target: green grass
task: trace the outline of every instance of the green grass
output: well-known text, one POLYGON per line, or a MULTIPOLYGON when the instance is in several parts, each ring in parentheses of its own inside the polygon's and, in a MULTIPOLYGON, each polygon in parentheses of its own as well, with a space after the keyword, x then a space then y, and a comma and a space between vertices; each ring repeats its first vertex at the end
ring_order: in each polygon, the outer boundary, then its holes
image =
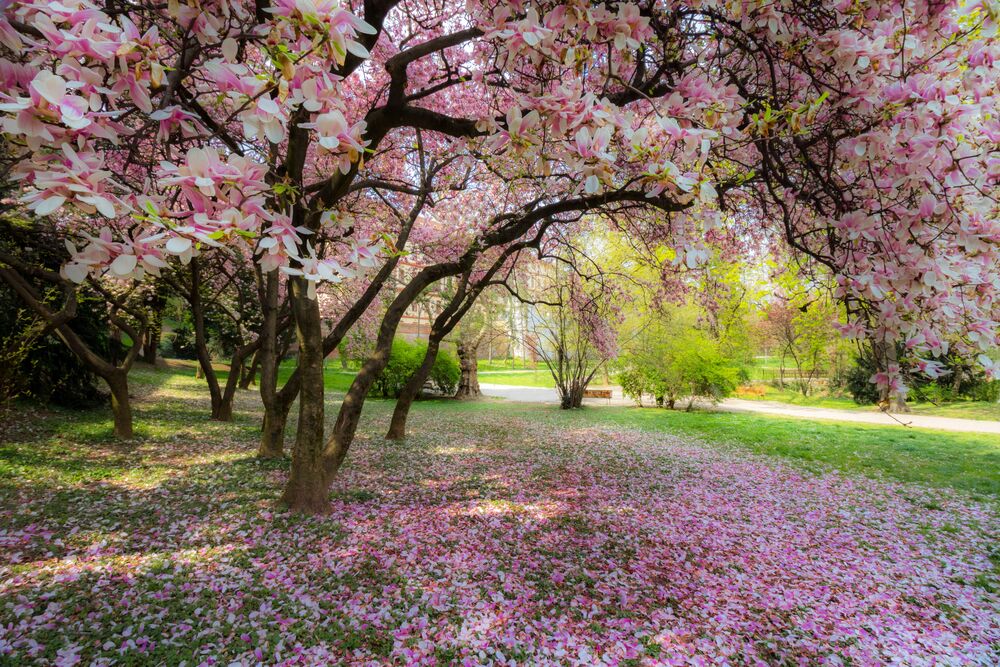
POLYGON ((911 405, 912 414, 920 414, 967 419, 1000 421, 1000 403, 993 403, 981 401, 961 401, 939 405, 928 403, 919 403, 911 405))
POLYGON ((547 368, 543 366, 534 370, 512 371, 479 371, 479 381, 483 383, 517 386, 542 387, 554 388, 555 384, 551 374, 547 368))
POLYGON ((519 370, 535 370, 533 369, 545 370, 545 366, 543 362, 532 362, 522 359, 513 358, 513 359, 478 360, 478 370, 481 372, 519 370))
MULTIPOLYGON (((354 370, 344 370, 337 360, 333 359, 326 362, 324 369, 324 385, 327 390, 341 393, 345 393, 349 388, 356 374, 354 370)), ((292 373, 295 367, 295 361, 285 361, 280 365, 278 375, 279 384, 283 384, 292 373)))
POLYGON ((765 395, 759 398, 747 396, 740 396, 754 400, 765 400, 804 406, 851 410, 875 410, 875 406, 859 406, 850 397, 825 395, 827 394, 803 396, 801 392, 792 388, 781 389, 770 385, 764 385, 765 395))
MULTIPOLYGON (((875 411, 878 407, 869 405, 858 405, 851 397, 835 396, 821 394, 805 397, 797 390, 790 388, 782 389, 768 385, 764 387, 765 394, 761 397, 743 395, 742 398, 771 401, 803 406, 859 411, 875 411)), ((912 402, 908 404, 912 414, 919 415, 960 418, 979 420, 1000 420, 1000 403, 967 400, 943 404, 935 404, 927 402, 912 402)))
POLYGON ((489 404, 437 401, 418 404, 415 409, 460 413, 466 410, 494 410, 499 414, 551 421, 562 427, 601 425, 667 432, 695 437, 710 444, 740 447, 758 453, 786 458, 810 466, 828 466, 845 472, 954 488, 978 494, 1000 497, 1000 437, 994 435, 950 432, 894 426, 880 426, 784 418, 767 415, 696 411, 690 413, 647 408, 589 407, 573 411, 562 411, 549 406, 494 402, 489 404))
MULTIPOLYGON (((819 468, 831 467, 845 472, 953 488, 1000 499, 1000 437, 993 435, 783 418, 769 415, 610 407, 592 407, 566 412, 549 405, 521 404, 489 399, 478 402, 443 400, 419 401, 413 409, 427 418, 461 420, 463 414, 488 412, 491 420, 523 419, 550 423, 565 428, 603 426, 666 432, 696 438, 714 446, 741 448, 819 468)), ((225 441, 251 453, 259 435, 259 403, 254 392, 240 392, 234 423, 209 421, 206 390, 189 369, 155 370, 139 366, 131 375, 136 411, 136 439, 121 445, 111 439, 110 410, 74 411, 18 406, 20 428, 0 443, 0 488, 11 480, 28 479, 53 489, 101 481, 139 487, 161 481, 175 463, 163 457, 181 444, 195 460, 212 456, 203 443, 225 441)), ((362 427, 380 433, 394 403, 390 401, 368 400, 362 427)), ((328 419, 335 419, 339 391, 345 390, 353 375, 329 367, 326 378, 331 389, 328 419)), ((231 457, 233 449, 226 447, 223 457, 231 457)))

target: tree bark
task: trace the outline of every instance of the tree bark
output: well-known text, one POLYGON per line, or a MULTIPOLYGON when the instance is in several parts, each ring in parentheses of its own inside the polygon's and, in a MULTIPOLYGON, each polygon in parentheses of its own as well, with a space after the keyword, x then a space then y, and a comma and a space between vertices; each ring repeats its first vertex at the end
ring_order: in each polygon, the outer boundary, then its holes
MULTIPOLYGON (((875 348, 876 360, 883 370, 887 370, 890 366, 898 364, 898 358, 895 343, 891 342, 875 342, 875 348)), ((904 398, 886 387, 881 390, 880 403, 885 411, 898 413, 910 412, 904 398)))
POLYGON ((133 426, 132 411, 129 393, 127 371, 117 368, 116 371, 109 374, 104 378, 111 392, 111 403, 114 426, 114 435, 120 439, 131 439, 133 435, 133 426))
POLYGON ((205 308, 201 296, 201 270, 200 263, 197 258, 193 258, 190 263, 191 283, 188 293, 188 300, 191 310, 194 328, 196 353, 202 375, 206 381, 209 389, 211 406, 211 419, 218 421, 232 421, 231 406, 227 409, 223 402, 222 390, 213 366, 210 353, 208 349, 205 319, 205 308))
POLYGON ((457 344, 457 352, 460 364, 461 374, 459 386, 455 398, 474 399, 481 397, 481 391, 478 379, 478 341, 469 341, 459 340, 457 344))
MULTIPOLYGON (((264 402, 265 414, 261 445, 259 451, 260 456, 280 456, 283 451, 283 435, 291 407, 299 394, 302 382, 302 376, 297 366, 281 389, 277 390, 277 364, 280 360, 277 350, 277 329, 275 329, 272 373, 265 381, 264 363, 262 359, 261 395, 264 402)), ((340 345, 348 331, 364 313, 377 296, 398 262, 398 258, 394 258, 385 264, 373 280, 362 296, 341 318, 322 342, 323 359, 340 345)), ((405 236, 401 235, 400 239, 405 243, 405 236)))
POLYGON ((561 392, 560 403, 561 409, 573 409, 582 407, 582 403, 585 386, 573 380, 565 390, 561 392))
POLYGON ((291 306, 295 322, 299 353, 297 368, 300 378, 298 427, 292 457, 291 473, 281 500, 292 511, 308 513, 324 513, 328 505, 328 489, 334 470, 328 470, 324 460, 324 419, 323 334, 318 299, 309 297, 307 280, 300 276, 292 276, 289 281, 291 306))
POLYGON ((239 384, 239 389, 247 390, 252 386, 256 384, 256 380, 260 364, 260 351, 259 350, 255 353, 250 364, 244 368, 239 384))
POLYGON ((277 389, 277 374, 281 356, 279 341, 279 294, 280 280, 276 271, 265 273, 258 271, 258 291, 263 315, 260 337, 261 345, 257 356, 260 366, 260 378, 259 391, 264 410, 261 438, 258 449, 257 456, 261 458, 279 458, 284 456, 284 436, 290 404, 285 405, 280 399, 277 389))
POLYGON ((230 371, 224 388, 221 394, 217 408, 213 408, 213 419, 220 421, 233 421, 233 405, 236 392, 245 373, 244 369, 247 358, 258 350, 260 343, 260 338, 250 343, 235 349, 230 364, 230 371))
POLYGON ((421 365, 408 380, 396 402, 389 429, 385 437, 389 440, 403 440, 406 435, 406 424, 409 411, 414 401, 419 394, 431 372, 437 356, 442 336, 432 329, 428 342, 428 347, 421 365))
POLYGON ((149 323, 142 353, 142 360, 151 365, 155 365, 158 353, 158 347, 161 339, 163 310, 166 304, 165 286, 162 280, 157 280, 149 301, 149 323))

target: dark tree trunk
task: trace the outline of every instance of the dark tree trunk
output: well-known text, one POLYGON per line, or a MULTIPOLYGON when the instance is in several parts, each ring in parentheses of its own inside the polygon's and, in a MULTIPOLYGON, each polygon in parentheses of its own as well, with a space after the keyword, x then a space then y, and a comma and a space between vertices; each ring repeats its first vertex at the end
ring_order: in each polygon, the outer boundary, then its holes
MULTIPOLYGON (((261 393, 265 409, 264 425, 261 446, 258 452, 260 456, 280 456, 283 450, 283 435, 291 407, 299 394, 303 378, 297 366, 280 390, 277 389, 277 365, 284 353, 278 354, 277 335, 276 327, 272 372, 265 380, 266 361, 262 358, 261 393)), ((345 335, 372 303, 389 277, 399 259, 393 259, 382 268, 360 299, 345 313, 332 330, 322 341, 323 359, 340 345, 345 335)))
MULTIPOLYGON (((893 392, 887 387, 880 390, 880 404, 882 409, 890 412, 901 413, 910 412, 904 398, 893 392)), ((883 370, 887 370, 890 366, 898 363, 897 351, 894 343, 875 342, 875 349, 876 360, 880 365, 883 370)))
POLYGON ((460 340, 457 344, 457 352, 459 359, 461 374, 459 386, 455 398, 474 399, 481 397, 481 391, 478 379, 478 344, 474 341, 464 341, 460 340))
POLYGON ((572 409, 581 407, 582 403, 585 386, 576 381, 573 381, 560 392, 560 405, 561 409, 572 409))
MULTIPOLYGON (((324 347, 329 344, 331 349, 337 345, 329 337, 322 339, 318 304, 305 295, 306 281, 299 277, 292 277, 292 306, 299 335, 301 380, 299 425, 291 474, 283 496, 283 502, 294 511, 317 513, 327 511, 329 486, 346 457, 355 435, 365 401, 375 381, 388 362, 392 342, 402 316, 425 288, 444 278, 469 273, 482 250, 477 244, 457 261, 423 267, 399 292, 387 309, 381 323, 374 351, 361 367, 343 400, 331 436, 323 447, 316 447, 315 436, 322 437, 322 394, 324 347), (320 392, 318 408, 305 409, 302 405, 314 403, 307 394, 315 388, 320 392), (310 429, 309 422, 317 422, 318 428, 310 429), (309 359, 304 364, 302 357, 307 355, 309 359)), ((511 242, 545 217, 539 210, 534 210, 516 225, 505 228, 503 232, 489 237, 489 246, 511 242)), ((497 271, 511 252, 539 242, 544 231, 544 226, 533 241, 509 247, 488 272, 487 280, 497 271)), ((453 302, 448 318, 459 309, 453 302)))
MULTIPOLYGON (((343 463, 354 438, 366 399, 375 381, 388 363, 392 342, 401 317, 426 286, 447 275, 439 266, 433 269, 426 268, 399 293, 387 310, 382 321, 374 350, 362 366, 343 399, 331 436, 321 448, 309 434, 303 437, 304 412, 302 406, 311 385, 304 372, 301 377, 299 429, 292 464, 292 471, 283 496, 284 503, 295 512, 322 513, 328 510, 328 491, 335 475, 343 463)), ((319 386, 322 387, 322 343, 319 347, 319 386)), ((318 307, 314 302, 316 327, 318 332, 320 322, 318 307)), ((304 367, 301 358, 304 352, 300 338, 300 370, 304 367)), ((319 436, 322 437, 322 413, 320 412, 319 436)), ((298 305, 293 291, 293 309, 298 305)))
POLYGON ((122 439, 131 439, 133 435, 133 425, 131 404, 129 394, 127 371, 120 369, 116 369, 117 372, 113 372, 103 377, 111 390, 111 404, 113 415, 115 437, 122 439))
POLYGON ((120 365, 124 357, 124 347, 120 330, 110 326, 109 339, 109 359, 112 365, 116 366, 120 365))
POLYGON ((328 501, 328 490, 333 470, 327 470, 324 459, 324 417, 323 336, 318 300, 308 295, 308 282, 300 276, 293 276, 289 281, 291 306, 295 322, 299 352, 297 369, 300 379, 298 427, 292 457, 291 473, 281 501, 295 512, 315 513, 325 511, 328 501))
POLYGON ((239 383, 239 389, 247 390, 252 386, 256 384, 256 378, 259 371, 260 363, 260 351, 259 350, 255 353, 250 364, 244 366, 244 370, 239 383))
MULTIPOLYGON (((341 466, 353 441, 366 399, 374 383, 387 364, 391 348, 392 337, 402 313, 388 318, 394 321, 391 327, 392 331, 387 341, 379 340, 375 350, 362 366, 343 400, 331 437, 327 443, 325 456, 331 478, 341 466)), ((388 326, 384 318, 383 327, 388 326)))
POLYGON ((431 372, 438 353, 441 338, 433 330, 428 342, 428 347, 421 365, 407 381, 396 403, 389 429, 385 437, 390 440, 403 440, 406 436, 406 425, 408 414, 412 404, 419 394, 431 372))
POLYGON ((157 357, 157 353, 159 342, 159 335, 154 333, 155 334, 151 334, 151 340, 143 346, 142 361, 151 365, 155 365, 157 357))
POLYGON ((155 365, 157 358, 159 344, 161 339, 163 310, 166 304, 165 285, 162 280, 157 280, 152 294, 149 300, 149 325, 142 351, 142 360, 151 365, 155 365))
POLYGON ((284 454, 284 438, 287 420, 287 412, 272 408, 268 410, 266 406, 262 425, 262 435, 257 454, 258 458, 281 458, 284 454))
POLYGON ((263 313, 263 320, 260 337, 261 345, 258 357, 261 368, 260 395, 264 409, 264 416, 261 439, 258 450, 258 458, 281 458, 284 453, 284 435, 287 412, 279 409, 277 397, 278 333, 278 274, 274 271, 263 275, 258 274, 258 282, 263 313))
POLYGON ((230 364, 230 371, 219 401, 218 408, 213 410, 213 419, 220 421, 233 421, 233 405, 236 393, 242 378, 246 373, 245 368, 247 358, 258 350, 260 343, 259 337, 256 341, 238 347, 234 352, 230 364))
POLYGON ((191 310, 194 328, 196 353, 202 376, 207 382, 210 394, 211 408, 211 419, 219 421, 231 421, 231 408, 227 411, 223 403, 222 390, 213 366, 207 343, 207 334, 205 320, 205 309, 201 297, 201 279, 200 264, 197 258, 193 258, 190 263, 191 283, 188 295, 188 300, 191 310))

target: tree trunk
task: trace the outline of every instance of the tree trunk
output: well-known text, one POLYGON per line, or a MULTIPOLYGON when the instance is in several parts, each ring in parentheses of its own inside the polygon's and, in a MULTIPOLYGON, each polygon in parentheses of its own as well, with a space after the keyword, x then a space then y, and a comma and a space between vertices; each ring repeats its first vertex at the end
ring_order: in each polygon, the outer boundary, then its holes
POLYGON ((461 376, 456 398, 469 399, 479 398, 481 394, 478 378, 478 347, 474 342, 458 340, 457 349, 461 371, 461 376))
MULTIPOLYGON (((331 437, 327 443, 325 457, 331 478, 341 466, 353 441, 365 401, 375 381, 387 364, 391 348, 391 334, 387 342, 380 341, 373 353, 362 366, 351 385, 342 403, 331 437)), ((395 332, 395 325, 391 329, 395 332)))
POLYGON ((117 438, 130 440, 133 436, 133 427, 132 412, 129 394, 127 372, 117 368, 115 372, 109 374, 104 378, 111 392, 111 404, 114 422, 114 433, 117 438))
POLYGON ((292 276, 289 281, 290 296, 299 348, 298 367, 300 379, 298 428, 292 458, 291 473, 281 501, 294 512, 320 513, 325 511, 328 504, 328 490, 333 471, 327 471, 324 464, 324 418, 323 335, 318 300, 309 296, 307 280, 300 276, 292 276))
POLYGON ((582 405, 583 395, 585 387, 580 384, 577 380, 571 380, 568 384, 560 393, 560 405, 561 409, 569 409, 580 408, 582 405))
POLYGON ((148 339, 143 346, 142 359, 145 363, 152 365, 156 363, 159 342, 161 334, 160 323, 157 317, 154 317, 152 327, 148 335, 148 339))
POLYGON ((162 321, 163 311, 167 301, 166 296, 167 284, 161 279, 157 279, 148 300, 149 314, 149 325, 147 330, 142 352, 142 360, 147 364, 155 365, 162 332, 162 321))
MULTIPOLYGON (((321 484, 325 493, 345 459, 353 441, 366 399, 376 379, 388 363, 392 342, 401 319, 406 310, 427 286, 440 278, 451 274, 435 275, 434 271, 425 268, 395 298, 383 317, 374 351, 363 364, 343 399, 331 436, 326 443, 319 461, 308 459, 297 463, 294 457, 292 464, 293 473, 286 488, 285 502, 293 509, 308 512, 317 512, 316 499, 321 492, 311 486, 321 484), (297 465, 303 469, 295 475, 297 465), (308 492, 302 490, 306 487, 311 487, 308 492)), ((306 382, 303 376, 300 405, 306 393, 306 382)), ((302 431, 302 415, 300 406, 300 436, 302 431)), ((320 362, 320 379, 322 379, 322 370, 320 362)), ((296 451, 300 447, 297 440, 296 451)))
POLYGON ((233 405, 236 392, 245 373, 244 369, 247 358, 259 349, 260 338, 246 345, 241 346, 235 349, 230 363, 230 371, 228 376, 217 407, 213 407, 213 419, 220 421, 233 421, 233 405))
POLYGON ((428 341, 428 347, 421 365, 408 380, 396 402, 390 426, 385 438, 389 440, 403 440, 406 435, 406 423, 409 411, 413 402, 419 394, 431 372, 436 359, 440 343, 440 339, 433 330, 428 341))
MULTIPOLYGON (((891 342, 880 342, 875 344, 876 362, 881 361, 881 366, 885 371, 894 365, 898 365, 898 358, 895 343, 891 342)), ((880 403, 888 412, 903 413, 910 412, 904 397, 903 397, 886 387, 881 390, 880 403)))
MULTIPOLYGON (((316 515, 328 514, 330 510, 329 489, 333 474, 327 474, 321 457, 300 457, 297 462, 291 468, 290 475, 281 497, 281 503, 290 510, 297 513, 316 515)), ((293 451, 293 460, 295 460, 298 450, 293 451)))
POLYGON ((249 366, 244 366, 244 371, 240 380, 239 385, 239 389, 247 390, 252 386, 256 384, 256 378, 259 370, 260 362, 260 351, 259 350, 255 353, 249 366))
POLYGON ((212 363, 211 356, 208 349, 204 305, 201 299, 200 262, 195 258, 190 261, 191 281, 191 287, 188 295, 188 299, 191 309, 195 335, 195 346, 200 368, 209 388, 211 405, 211 419, 218 421, 231 421, 231 407, 227 410, 223 403, 222 391, 212 363))
POLYGON ((279 278, 276 270, 263 275, 258 274, 258 285, 263 314, 263 320, 260 333, 261 347, 257 356, 261 367, 260 394, 264 410, 262 433, 257 455, 261 458, 281 458, 284 453, 284 434, 288 411, 279 408, 277 396, 278 339, 278 298, 279 278))
POLYGON ((284 454, 284 437, 287 420, 287 412, 265 406, 261 440, 259 446, 257 456, 264 459, 281 458, 284 454))

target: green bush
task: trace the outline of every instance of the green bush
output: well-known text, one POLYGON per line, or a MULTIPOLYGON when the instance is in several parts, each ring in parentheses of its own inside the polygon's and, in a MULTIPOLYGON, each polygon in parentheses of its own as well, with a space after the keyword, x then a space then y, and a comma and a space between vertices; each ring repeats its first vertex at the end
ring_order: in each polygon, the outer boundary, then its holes
POLYGON ((447 395, 453 395, 457 390, 461 375, 461 370, 458 360, 449 352, 445 350, 439 350, 433 367, 432 368, 430 378, 438 390, 447 395))
POLYGON ((688 336, 687 344, 679 353, 677 363, 682 384, 692 396, 704 397, 717 401, 731 394, 738 387, 739 369, 729 363, 710 339, 702 336, 688 336))
POLYGON ((659 406, 674 407, 675 402, 682 397, 702 397, 717 401, 731 394, 739 384, 740 369, 724 356, 714 340, 694 330, 690 330, 647 340, 619 358, 620 372, 616 375, 625 395, 639 403, 643 395, 652 395, 659 406))
MULTIPOLYGON (((54 333, 39 337, 35 332, 41 323, 27 311, 22 301, 5 282, 0 281, 0 344, 4 349, 0 361, 6 366, 0 374, 0 400, 20 398, 77 409, 91 408, 106 402, 108 397, 99 378, 85 366, 54 333)), ((0 248, 17 248, 26 262, 57 271, 66 257, 65 246, 58 234, 46 227, 0 221, 0 248), (26 248, 24 236, 29 230, 41 240, 26 248)), ((78 290, 76 315, 67 325, 97 353, 106 357, 110 354, 112 343, 108 335, 106 302, 100 296, 83 286, 78 290)), ((57 311, 63 299, 62 290, 43 284, 36 284, 48 306, 57 311)))
MULTIPOLYGON (((996 402, 1000 397, 1000 382, 987 380, 981 372, 976 372, 972 365, 957 357, 944 357, 940 360, 945 364, 950 373, 939 380, 933 380, 922 374, 911 370, 907 377, 907 384, 911 387, 911 399, 936 403, 947 403, 967 399, 979 401, 996 402), (961 373, 957 388, 954 381, 955 373, 961 373)), ((832 386, 845 388, 859 405, 872 405, 878 403, 880 397, 876 385, 869 380, 878 371, 870 351, 865 350, 862 354, 855 356, 853 364, 842 373, 834 378, 832 386)))
POLYGON ((195 344, 195 335, 193 322, 189 314, 186 314, 184 319, 176 326, 170 335, 170 346, 169 353, 173 358, 190 360, 197 359, 197 352, 195 344))
POLYGON ((851 395, 857 405, 872 405, 877 404, 880 398, 879 391, 876 385, 870 381, 872 376, 876 372, 868 357, 859 355, 851 367, 844 372, 842 381, 844 387, 851 395))
POLYGON ((985 379, 974 385, 969 391, 969 396, 972 400, 989 402, 994 403, 1000 401, 1000 381, 996 380, 989 381, 985 379))
MULTIPOLYGON (((427 343, 411 343, 401 338, 393 341, 388 364, 373 385, 372 394, 379 397, 390 398, 398 398, 406 383, 421 365, 427 351, 427 343)), ((453 394, 457 388, 461 373, 459 365, 454 356, 447 351, 439 350, 429 376, 430 380, 439 391, 446 394, 453 394)))

